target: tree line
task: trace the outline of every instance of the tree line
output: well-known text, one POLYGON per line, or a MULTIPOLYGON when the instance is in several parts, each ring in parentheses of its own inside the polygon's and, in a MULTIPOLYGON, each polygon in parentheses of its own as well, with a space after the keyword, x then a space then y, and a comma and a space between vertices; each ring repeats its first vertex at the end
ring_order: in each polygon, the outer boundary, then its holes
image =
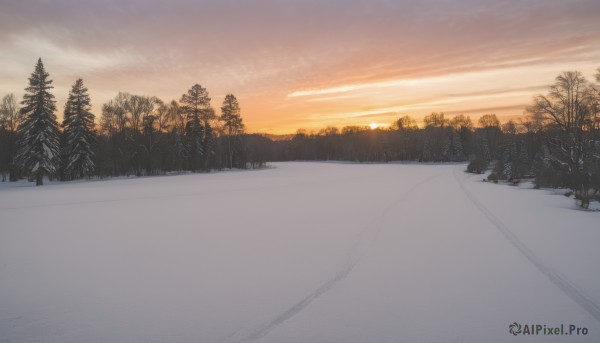
POLYGON ((0 105, 0 170, 3 180, 15 181, 25 176, 40 186, 45 177, 67 181, 82 178, 127 175, 154 175, 172 171, 208 171, 212 169, 257 167, 266 163, 252 149, 257 149, 256 137, 244 134, 244 125, 238 100, 233 94, 226 94, 218 116, 211 105, 211 99, 207 90, 199 84, 193 85, 179 100, 166 103, 156 97, 136 95, 121 92, 113 99, 103 105, 101 115, 97 124, 95 116, 91 111, 91 99, 82 79, 75 80, 64 107, 62 124, 58 124, 52 82, 40 58, 31 76, 22 101, 18 102, 13 94, 5 95, 0 105))
MULTIPOLYGON (((516 184, 523 179, 534 179, 536 187, 566 188, 570 190, 581 206, 587 208, 591 199, 600 200, 600 86, 587 80, 580 72, 572 71, 559 74, 546 94, 534 96, 532 105, 526 109, 527 115, 517 121, 510 120, 502 124, 494 113, 481 116, 475 126, 469 116, 459 115, 448 118, 442 113, 433 113, 425 117, 420 128, 411 116, 404 116, 395 121, 389 129, 371 129, 367 127, 348 126, 341 129, 330 127, 311 133, 300 130, 289 139, 269 143, 268 160, 278 161, 299 160, 337 160, 361 162, 416 161, 423 162, 452 162, 469 161, 467 172, 482 173, 489 171, 488 180, 496 182, 502 180, 516 184)), ((600 68, 595 80, 600 84, 600 68)))
MULTIPOLYGON (((63 180, 124 175, 154 175, 174 171, 204 172, 226 168, 253 168, 262 166, 268 161, 313 160, 334 160, 364 162, 412 161, 429 162, 468 162, 467 171, 477 173, 490 172, 488 179, 496 182, 500 180, 516 183, 525 178, 533 178, 537 187, 557 187, 570 189, 582 206, 587 207, 592 199, 600 199, 600 85, 587 80, 580 72, 562 72, 545 94, 535 96, 526 116, 517 121, 500 122, 494 113, 484 115, 474 124, 469 117, 461 114, 449 118, 443 113, 432 113, 425 117, 420 127, 410 115, 399 118, 388 128, 371 129, 367 127, 349 126, 343 128, 329 127, 311 133, 300 130, 289 138, 273 140, 263 135, 245 133, 237 98, 230 93, 225 97, 218 116, 212 105, 208 91, 198 84, 193 85, 178 101, 164 102, 156 97, 136 95, 121 92, 102 106, 99 121, 91 114, 90 98, 81 78, 75 82, 65 105, 62 125, 57 124, 54 97, 51 93, 52 84, 40 58, 32 75, 20 108, 14 96, 9 94, 3 98, 0 107, 0 171, 12 181, 25 176, 42 184, 44 175, 63 180)), ((600 68, 595 80, 600 84, 600 68)))

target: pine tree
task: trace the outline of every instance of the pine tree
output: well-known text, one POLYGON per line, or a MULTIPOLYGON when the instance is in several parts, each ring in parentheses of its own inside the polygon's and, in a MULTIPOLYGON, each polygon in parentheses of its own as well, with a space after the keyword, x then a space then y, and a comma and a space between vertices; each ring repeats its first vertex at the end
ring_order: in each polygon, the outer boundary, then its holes
POLYGON ((233 168, 233 158, 235 152, 236 154, 235 144, 239 135, 243 133, 244 127, 240 113, 240 109, 239 102, 233 94, 227 94, 223 102, 221 109, 221 115, 219 119, 223 122, 224 129, 227 136, 227 161, 229 168, 233 168))
POLYGON ((203 146, 204 132, 205 130, 201 121, 203 113, 210 105, 210 98, 206 89, 199 84, 195 84, 188 90, 187 94, 183 94, 180 101, 182 112, 186 114, 186 125, 185 130, 187 154, 189 158, 189 166, 192 171, 197 170, 200 164, 200 157, 204 152, 203 146))
POLYGON ((42 185, 44 174, 55 174, 60 166, 60 149, 58 124, 55 113, 56 109, 54 97, 50 92, 53 87, 49 75, 46 71, 40 58, 29 80, 29 86, 25 89, 26 93, 22 102, 23 107, 21 111, 24 117, 23 121, 20 123, 18 131, 19 135, 17 160, 23 171, 36 179, 36 185, 42 185))
POLYGON ((65 106, 63 124, 62 122, 64 140, 63 153, 63 170, 65 179, 70 180, 92 175, 94 171, 95 167, 94 163, 92 159, 94 155, 93 146, 96 142, 94 127, 94 121, 95 117, 91 112, 90 98, 88 94, 88 90, 84 85, 82 79, 77 79, 70 92, 65 106))

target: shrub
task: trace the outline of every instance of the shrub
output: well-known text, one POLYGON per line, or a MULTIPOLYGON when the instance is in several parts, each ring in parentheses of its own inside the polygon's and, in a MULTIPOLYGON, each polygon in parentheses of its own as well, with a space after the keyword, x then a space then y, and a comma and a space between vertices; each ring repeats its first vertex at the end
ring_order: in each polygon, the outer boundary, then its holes
POLYGON ((470 173, 482 174, 483 173, 488 169, 489 163, 489 162, 479 157, 477 157, 471 161, 468 165, 466 171, 470 173))

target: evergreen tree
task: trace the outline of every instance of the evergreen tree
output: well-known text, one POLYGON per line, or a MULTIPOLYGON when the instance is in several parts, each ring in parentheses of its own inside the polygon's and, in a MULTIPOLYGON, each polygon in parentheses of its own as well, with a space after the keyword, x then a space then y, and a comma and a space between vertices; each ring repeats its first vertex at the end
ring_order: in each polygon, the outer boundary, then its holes
POLYGON ((52 175, 57 172, 60 164, 60 149, 58 124, 55 113, 56 109, 54 97, 50 92, 53 87, 49 75, 46 71, 40 58, 29 80, 29 86, 25 89, 26 93, 22 102, 22 112, 24 119, 20 124, 18 131, 19 135, 17 160, 23 171, 36 179, 36 185, 42 185, 44 174, 52 175))
POLYGON ((221 109, 221 115, 219 119, 223 122, 224 130, 227 137, 227 161, 229 168, 233 168, 234 153, 237 153, 236 145, 238 136, 243 133, 244 127, 241 116, 239 102, 233 94, 227 94, 223 102, 221 109))
POLYGON ((88 90, 83 84, 82 79, 78 79, 73 86, 69 94, 68 99, 65 105, 64 118, 62 125, 63 129, 64 144, 63 153, 63 170, 65 179, 69 180, 92 175, 94 171, 95 167, 94 163, 92 159, 94 155, 93 146, 96 141, 94 129, 94 121, 95 117, 91 112, 90 98, 88 94, 88 90))
POLYGON ((200 164, 200 156, 205 152, 202 145, 204 137, 204 128, 202 124, 202 114, 210 105, 210 98, 206 89, 199 84, 195 84, 188 90, 187 94, 183 94, 180 101, 182 111, 186 116, 186 125, 185 130, 187 154, 189 158, 189 168, 193 171, 197 170, 200 164))

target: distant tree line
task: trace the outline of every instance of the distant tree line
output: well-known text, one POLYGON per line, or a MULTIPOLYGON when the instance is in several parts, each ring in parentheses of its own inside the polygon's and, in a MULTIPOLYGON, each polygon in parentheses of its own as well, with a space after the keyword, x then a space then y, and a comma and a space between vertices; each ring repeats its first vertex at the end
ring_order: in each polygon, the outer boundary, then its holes
MULTIPOLYGON (((198 84, 193 85, 179 100, 166 103, 155 97, 121 93, 102 106, 101 115, 97 123, 91 111, 89 94, 81 79, 75 82, 64 109, 63 124, 57 124, 51 83, 40 59, 19 108, 13 95, 4 96, 0 105, 0 171, 12 181, 24 176, 41 183, 44 175, 62 180, 123 175, 154 175, 174 171, 206 172, 215 169, 261 167, 268 161, 313 160, 334 160, 364 162, 412 161, 427 162, 453 162, 470 161, 466 170, 475 173, 490 172, 488 179, 494 181, 503 180, 516 183, 525 178, 533 178, 538 187, 569 188, 584 208, 593 199, 600 199, 600 86, 586 80, 580 72, 562 72, 545 95, 535 96, 527 116, 517 121, 511 120, 502 124, 494 114, 482 115, 475 125, 468 116, 458 115, 448 118, 442 113, 433 113, 425 117, 420 128, 411 116, 403 116, 386 129, 352 126, 340 129, 331 126, 311 134, 302 129, 288 139, 274 140, 262 135, 245 133, 237 99, 232 93, 225 97, 218 116, 211 104, 211 99, 206 89, 198 84)), ((595 80, 600 83, 600 68, 595 80)))
MULTIPOLYGON (((525 178, 535 180, 536 187, 569 188, 582 207, 587 208, 591 199, 600 200, 600 86, 587 81, 580 72, 562 72, 549 88, 548 94, 535 96, 532 105, 527 109, 528 115, 518 121, 510 120, 502 125, 494 114, 482 115, 475 126, 468 116, 462 115, 446 118, 444 113, 432 113, 424 118, 423 127, 418 127, 415 120, 408 116, 401 117, 388 129, 371 129, 367 127, 346 127, 340 130, 333 126, 311 134, 300 129, 290 140, 272 142, 270 160, 338 160, 362 162, 414 161, 427 162, 445 162, 470 161, 466 171, 474 173, 490 172, 488 179, 495 182, 501 180, 516 183, 525 178)), ((600 83, 600 68, 595 80, 600 83)))

